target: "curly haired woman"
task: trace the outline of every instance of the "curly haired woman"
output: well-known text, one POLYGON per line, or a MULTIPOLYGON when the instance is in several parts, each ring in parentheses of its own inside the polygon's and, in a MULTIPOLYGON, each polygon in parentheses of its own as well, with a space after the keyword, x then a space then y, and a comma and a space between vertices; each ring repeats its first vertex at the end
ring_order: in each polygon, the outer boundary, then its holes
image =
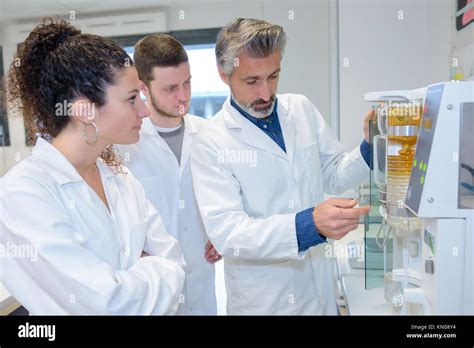
POLYGON ((1 181, 1 225, 0 242, 10 250, 27 252, 12 252, 1 260, 0 275, 7 289, 32 314, 170 314, 176 312, 184 278, 184 264, 178 244, 166 231, 159 214, 147 201, 142 186, 119 162, 111 144, 130 144, 138 141, 141 121, 149 113, 140 98, 137 72, 125 51, 110 39, 83 33, 64 21, 45 18, 19 47, 8 74, 8 98, 11 106, 21 113, 31 134, 39 134, 32 155, 12 168, 1 181))

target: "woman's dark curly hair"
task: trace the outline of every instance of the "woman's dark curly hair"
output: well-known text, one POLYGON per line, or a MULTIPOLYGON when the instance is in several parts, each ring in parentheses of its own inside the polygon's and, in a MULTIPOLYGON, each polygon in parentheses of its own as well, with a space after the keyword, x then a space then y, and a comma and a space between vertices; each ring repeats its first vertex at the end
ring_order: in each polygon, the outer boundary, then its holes
MULTIPOLYGON (((115 84, 118 71, 133 64, 125 51, 116 43, 110 39, 90 34, 84 34, 64 20, 54 20, 50 18, 45 18, 42 23, 36 26, 24 42, 20 44, 10 67, 7 82, 9 103, 17 107, 24 117, 27 130, 32 134, 38 133, 48 139, 56 137, 59 133, 70 121, 70 117, 58 117, 55 113, 57 103, 71 102, 78 97, 87 97, 97 108, 106 104, 106 86, 115 84)), ((100 156, 109 165, 120 171, 120 164, 115 154, 112 144, 100 156)))

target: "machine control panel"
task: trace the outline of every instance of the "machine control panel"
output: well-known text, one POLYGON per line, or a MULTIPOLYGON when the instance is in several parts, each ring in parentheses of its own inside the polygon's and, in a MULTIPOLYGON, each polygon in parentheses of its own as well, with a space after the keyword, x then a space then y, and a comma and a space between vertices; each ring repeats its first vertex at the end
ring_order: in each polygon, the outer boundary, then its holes
POLYGON ((444 84, 437 84, 429 87, 427 91, 420 130, 419 132, 410 180, 407 195, 406 203, 410 209, 417 213, 419 212, 419 208, 429 162, 429 158, 433 142, 434 134, 439 113, 441 100, 444 88, 444 84))

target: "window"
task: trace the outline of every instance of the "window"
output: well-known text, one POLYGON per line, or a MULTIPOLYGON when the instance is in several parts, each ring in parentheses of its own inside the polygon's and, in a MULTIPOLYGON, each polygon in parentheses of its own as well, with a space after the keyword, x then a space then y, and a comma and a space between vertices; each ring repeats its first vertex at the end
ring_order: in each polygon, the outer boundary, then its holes
POLYGON ((191 69, 192 83, 192 96, 189 113, 209 119, 219 111, 227 97, 228 93, 228 88, 221 80, 217 71, 214 49, 216 44, 209 44, 207 45, 186 45, 185 48, 188 54, 191 69))
MULTIPOLYGON (((214 51, 216 38, 219 28, 215 29, 209 29, 186 31, 177 31, 168 33, 176 38, 182 43, 188 54, 192 78, 192 96, 189 113, 206 118, 210 118, 219 111, 227 97, 229 92, 228 88, 221 80, 217 71, 214 51)), ((112 38, 121 45, 132 58, 133 56, 135 43, 140 39, 146 35, 140 36, 120 37, 112 38)))

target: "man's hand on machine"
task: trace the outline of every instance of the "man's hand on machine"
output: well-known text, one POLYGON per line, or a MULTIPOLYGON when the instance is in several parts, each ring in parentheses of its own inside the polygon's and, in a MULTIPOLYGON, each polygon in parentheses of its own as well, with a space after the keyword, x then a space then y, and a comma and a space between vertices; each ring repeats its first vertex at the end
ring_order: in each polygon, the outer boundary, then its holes
POLYGON ((369 123, 376 118, 376 115, 374 110, 370 110, 365 116, 364 121, 364 125, 363 127, 365 139, 368 143, 371 143, 370 135, 369 130, 369 123))
POLYGON ((338 240, 342 238, 351 231, 356 229, 358 226, 360 216, 367 215, 370 211, 370 207, 366 206, 354 208, 358 201, 354 199, 348 199, 332 198, 325 201, 314 208, 313 217, 315 224, 320 234, 328 238, 338 240))

